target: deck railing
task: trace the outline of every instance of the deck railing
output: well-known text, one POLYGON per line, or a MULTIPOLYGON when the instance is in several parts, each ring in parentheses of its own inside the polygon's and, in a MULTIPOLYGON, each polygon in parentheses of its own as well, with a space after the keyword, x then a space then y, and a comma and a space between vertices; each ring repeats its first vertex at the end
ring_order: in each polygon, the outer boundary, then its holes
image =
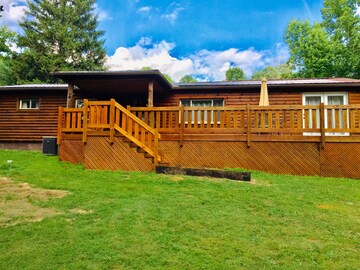
POLYGON ((158 141, 160 137, 158 130, 151 127, 112 99, 109 101, 92 101, 84 100, 84 105, 82 109, 70 108, 59 108, 58 125, 58 144, 60 144, 61 140, 65 134, 77 133, 82 134, 82 140, 85 144, 89 135, 98 135, 109 136, 110 142, 114 142, 115 133, 117 132, 126 138, 130 142, 134 143, 138 147, 142 149, 154 158, 155 163, 161 160, 158 154, 158 141))
POLYGON ((321 105, 289 105, 267 106, 248 106, 226 107, 135 107, 127 108, 139 118, 152 127, 158 129, 160 133, 176 132, 180 134, 180 140, 184 133, 201 133, 205 134, 216 133, 227 133, 232 132, 245 135, 249 144, 251 135, 267 135, 298 136, 321 136, 321 141, 325 143, 325 137, 335 135, 342 136, 351 134, 360 133, 360 124, 359 120, 360 112, 360 104, 354 105, 321 105))
POLYGON ((109 101, 85 101, 83 109, 73 109, 59 108, 59 128, 58 139, 60 140, 63 133, 81 133, 85 143, 89 132, 93 134, 102 132, 110 136, 110 141, 113 141, 116 132, 120 133, 152 155, 156 155, 159 133, 182 141, 185 136, 197 136, 198 139, 219 138, 223 135, 228 135, 241 140, 245 140, 249 145, 251 140, 269 137, 274 140, 281 138, 318 141, 323 145, 330 136, 337 136, 360 135, 360 104, 350 105, 305 105, 248 106, 226 107, 131 107, 124 108, 113 100, 109 101))

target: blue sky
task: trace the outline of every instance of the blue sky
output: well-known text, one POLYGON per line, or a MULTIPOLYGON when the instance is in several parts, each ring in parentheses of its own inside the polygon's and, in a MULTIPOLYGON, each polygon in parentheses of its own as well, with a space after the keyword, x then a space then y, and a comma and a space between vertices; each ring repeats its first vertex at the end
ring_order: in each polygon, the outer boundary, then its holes
MULTIPOLYGON (((139 69, 144 66, 149 66, 160 70, 177 80, 187 73, 202 80, 223 80, 225 71, 231 66, 240 66, 249 78, 254 71, 269 65, 284 63, 288 58, 288 51, 283 39, 284 28, 291 19, 307 19, 312 22, 321 20, 321 14, 322 0, 207 0, 151 0, 98 0, 96 9, 100 20, 99 28, 106 31, 104 38, 108 57, 107 64, 110 70, 120 70, 139 69)), ((10 11, 2 17, 2 23, 9 24, 12 28, 16 28, 16 19, 21 16, 20 7, 24 5, 25 0, 6 0, 4 9, 10 11)))

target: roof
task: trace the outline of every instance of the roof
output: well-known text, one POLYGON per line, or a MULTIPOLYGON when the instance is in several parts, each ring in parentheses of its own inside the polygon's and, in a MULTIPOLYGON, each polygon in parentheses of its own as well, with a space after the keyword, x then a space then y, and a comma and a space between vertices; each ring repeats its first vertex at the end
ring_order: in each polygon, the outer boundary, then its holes
POLYGON ((68 86, 67 84, 26 84, 22 85, 16 85, 4 86, 0 86, 0 91, 17 90, 35 90, 33 89, 40 90, 67 90, 68 86))
MULTIPOLYGON (((268 80, 267 84, 269 88, 274 87, 299 86, 297 87, 312 86, 360 86, 360 80, 355 79, 343 78, 323 78, 319 79, 308 79, 274 80, 268 80)), ((183 83, 177 83, 174 88, 178 90, 193 89, 207 89, 230 88, 259 88, 261 85, 261 80, 243 80, 241 81, 231 81, 209 82, 183 83)))
MULTIPOLYGON (((52 73, 54 76, 63 80, 68 83, 73 84, 78 88, 90 91, 96 92, 115 91, 119 92, 123 91, 142 92, 147 91, 149 81, 154 80, 154 91, 163 91, 172 90, 176 91, 187 90, 199 90, 252 89, 260 89, 261 84, 261 80, 224 81, 212 82, 180 83, 170 84, 159 70, 151 70, 149 71, 81 71, 59 72, 52 73)), ((344 87, 360 87, 360 80, 356 79, 342 78, 322 78, 318 79, 302 79, 280 80, 268 80, 267 84, 269 88, 281 88, 292 87, 296 88, 303 87, 312 87, 310 88, 323 87, 334 88, 339 86, 344 87)), ((33 89, 40 90, 67 90, 67 84, 27 84, 25 85, 0 86, 0 91, 15 90, 29 90, 33 89)))
POLYGON ((168 90, 173 88, 172 84, 168 82, 161 72, 158 70, 149 70, 145 71, 77 71, 55 72, 51 74, 55 77, 61 79, 67 83, 72 84, 82 89, 89 91, 122 91, 141 92, 148 89, 148 85, 150 81, 154 81, 154 91, 161 91, 168 90))

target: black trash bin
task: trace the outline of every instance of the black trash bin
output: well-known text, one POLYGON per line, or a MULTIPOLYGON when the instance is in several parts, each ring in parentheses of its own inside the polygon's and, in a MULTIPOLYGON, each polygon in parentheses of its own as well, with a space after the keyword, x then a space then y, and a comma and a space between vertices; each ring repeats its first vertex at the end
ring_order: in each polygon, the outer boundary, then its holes
POLYGON ((43 137, 43 144, 42 146, 43 154, 48 155, 57 155, 58 153, 57 138, 53 136, 49 137, 43 137))

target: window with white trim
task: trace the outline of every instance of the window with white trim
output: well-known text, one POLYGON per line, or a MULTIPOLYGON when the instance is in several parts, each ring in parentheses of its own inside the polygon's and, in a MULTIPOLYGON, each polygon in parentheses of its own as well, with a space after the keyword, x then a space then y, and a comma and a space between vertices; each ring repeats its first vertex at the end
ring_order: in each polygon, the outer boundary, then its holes
MULTIPOLYGON (((76 99, 75 102, 75 108, 83 108, 84 106, 84 99, 76 99)), ((97 101, 97 99, 88 99, 88 101, 97 101)))
MULTIPOLYGON (((180 100, 180 106, 189 107, 219 107, 223 107, 224 105, 224 99, 184 99, 180 100)), ((194 123, 195 119, 195 112, 197 115, 198 123, 202 122, 201 121, 201 117, 203 114, 204 119, 204 123, 207 124, 208 120, 208 112, 209 110, 203 109, 205 110, 192 111, 191 114, 191 123, 194 123)), ((216 112, 218 121, 219 123, 220 119, 220 113, 222 112, 218 111, 210 110, 210 117, 210 119, 212 125, 214 121, 214 115, 216 112)), ((185 113, 185 123, 188 123, 189 119, 189 114, 185 113)))
POLYGON ((40 101, 39 99, 20 99, 19 102, 19 109, 39 109, 40 101))
MULTIPOLYGON (((348 94, 345 92, 335 92, 331 93, 303 93, 303 105, 320 105, 322 102, 325 105, 348 105, 348 94)), ((320 128, 320 110, 312 110, 311 114, 316 114, 316 123, 312 123, 312 117, 309 119, 310 123, 310 127, 320 128)), ((350 133, 332 132, 327 132, 326 135, 329 136, 348 136, 350 133)), ((329 113, 327 108, 325 111, 324 120, 325 124, 325 128, 328 128, 328 121, 327 121, 329 113)), ((313 136, 318 136, 321 134, 317 132, 305 132, 304 135, 313 136)), ((335 119, 335 115, 336 111, 330 109, 331 111, 330 113, 332 118, 335 119)), ((344 125, 342 117, 339 117, 340 127, 344 127, 344 125)), ((329 128, 336 128, 334 126, 329 128)), ((342 113, 339 110, 338 113, 342 113)), ((333 121, 333 125, 335 124, 333 121)))

